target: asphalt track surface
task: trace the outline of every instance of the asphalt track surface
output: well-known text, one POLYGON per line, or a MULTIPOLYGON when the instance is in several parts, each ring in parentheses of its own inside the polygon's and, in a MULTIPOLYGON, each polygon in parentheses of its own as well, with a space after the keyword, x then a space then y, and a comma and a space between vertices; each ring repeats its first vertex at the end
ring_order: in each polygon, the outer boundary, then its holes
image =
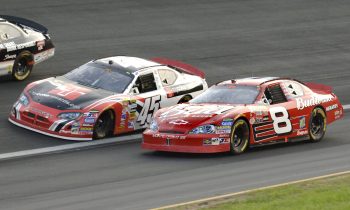
MULTIPOLYGON (((7 122, 9 110, 25 85, 32 81, 64 73, 91 59, 115 55, 130 55, 148 58, 161 56, 185 61, 205 70, 209 84, 234 77, 257 76, 284 76, 331 85, 343 104, 350 104, 349 92, 350 88, 350 1, 289 1, 285 0, 267 1, 235 1, 229 0, 207 1, 180 0, 176 1, 105 1, 87 0, 65 1, 34 1, 0 0, 0 14, 16 15, 35 20, 48 27, 56 47, 56 56, 50 60, 37 66, 29 80, 19 83, 0 78, 0 153, 5 153, 73 143, 48 137, 19 128, 7 122)), ((4 161, 0 161, 0 209, 144 209, 226 193, 342 171, 350 169, 350 153, 349 128, 350 118, 347 116, 329 127, 325 140, 316 144, 300 143, 256 148, 241 156, 231 156, 227 154, 204 155, 173 154, 142 151, 138 142, 101 147, 78 151, 4 161)))

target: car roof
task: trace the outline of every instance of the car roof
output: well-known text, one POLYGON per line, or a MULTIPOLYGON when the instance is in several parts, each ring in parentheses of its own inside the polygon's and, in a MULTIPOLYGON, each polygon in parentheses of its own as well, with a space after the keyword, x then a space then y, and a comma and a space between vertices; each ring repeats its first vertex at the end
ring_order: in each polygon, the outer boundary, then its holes
POLYGON ((100 62, 105 64, 122 68, 126 71, 131 72, 136 72, 149 67, 158 66, 162 66, 161 64, 145 59, 136 57, 122 56, 112 56, 114 57, 109 57, 96 60, 93 62, 100 62))
POLYGON ((267 82, 282 79, 278 77, 246 77, 248 78, 244 78, 228 80, 218 83, 218 85, 227 84, 247 85, 252 86, 257 86, 267 82))

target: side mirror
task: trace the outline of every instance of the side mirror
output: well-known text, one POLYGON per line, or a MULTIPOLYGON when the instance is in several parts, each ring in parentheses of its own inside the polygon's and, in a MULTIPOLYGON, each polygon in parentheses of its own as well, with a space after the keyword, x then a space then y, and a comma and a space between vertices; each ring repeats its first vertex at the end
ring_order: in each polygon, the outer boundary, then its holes
POLYGON ((138 87, 132 87, 131 92, 134 94, 139 94, 139 90, 138 87))

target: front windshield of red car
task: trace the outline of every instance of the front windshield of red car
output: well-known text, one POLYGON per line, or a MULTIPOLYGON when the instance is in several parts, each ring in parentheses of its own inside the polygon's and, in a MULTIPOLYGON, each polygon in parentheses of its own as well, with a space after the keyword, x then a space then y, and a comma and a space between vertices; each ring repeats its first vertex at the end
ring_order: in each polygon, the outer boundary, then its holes
POLYGON ((191 104, 209 103, 232 104, 252 104, 255 100, 257 96, 259 93, 257 86, 249 86, 237 85, 227 84, 225 85, 219 85, 213 86, 195 98, 190 101, 191 104))

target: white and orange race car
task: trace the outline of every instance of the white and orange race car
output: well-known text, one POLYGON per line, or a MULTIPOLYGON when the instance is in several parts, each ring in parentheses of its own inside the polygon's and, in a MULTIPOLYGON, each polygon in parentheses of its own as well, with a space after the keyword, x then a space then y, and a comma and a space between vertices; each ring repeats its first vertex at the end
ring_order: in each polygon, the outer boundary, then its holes
POLYGON ((99 139, 111 135, 115 135, 145 128, 149 125, 155 112, 159 109, 180 103, 186 102, 198 95, 208 88, 203 72, 192 66, 181 62, 162 58, 157 58, 149 60, 134 57, 116 56, 91 61, 62 76, 54 77, 34 82, 27 86, 13 106, 8 120, 18 126, 51 136, 71 140, 86 140, 99 139))

